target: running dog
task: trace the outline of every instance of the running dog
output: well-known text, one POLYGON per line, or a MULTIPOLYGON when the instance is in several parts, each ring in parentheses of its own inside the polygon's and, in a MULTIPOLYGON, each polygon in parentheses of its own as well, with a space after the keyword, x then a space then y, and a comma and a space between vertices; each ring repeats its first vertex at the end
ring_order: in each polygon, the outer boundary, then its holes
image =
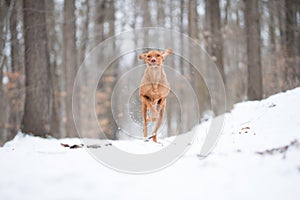
POLYGON ((150 51, 147 53, 143 53, 139 55, 139 59, 143 59, 147 66, 143 75, 139 89, 139 94, 141 99, 142 105, 142 113, 143 121, 144 137, 147 139, 151 139, 155 142, 157 142, 157 132, 162 122, 164 115, 167 97, 170 91, 170 87, 165 73, 163 68, 163 64, 166 57, 172 53, 172 49, 166 49, 162 52, 155 50, 150 51), (156 125, 152 135, 148 138, 147 122, 156 122, 156 125), (147 114, 149 109, 151 112, 151 118, 147 114))

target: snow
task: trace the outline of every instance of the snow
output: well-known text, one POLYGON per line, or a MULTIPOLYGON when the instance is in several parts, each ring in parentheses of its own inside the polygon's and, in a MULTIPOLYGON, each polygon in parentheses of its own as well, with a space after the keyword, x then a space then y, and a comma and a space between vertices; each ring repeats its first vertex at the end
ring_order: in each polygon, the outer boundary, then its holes
MULTIPOLYGON (((290 91, 278 94, 261 101, 244 102, 237 104, 231 112, 225 114, 226 121, 221 137, 212 153, 205 159, 199 157, 200 150, 204 140, 203 134, 210 122, 205 122, 193 129, 198 135, 191 147, 179 160, 170 166, 154 173, 137 175, 126 174, 118 172, 104 166, 95 160, 85 148, 72 149, 61 146, 61 143, 72 145, 81 144, 81 140, 77 138, 55 139, 50 138, 46 139, 31 136, 20 133, 11 141, 6 143, 0 150, 0 199, 6 200, 15 199, 71 199, 181 199, 296 199, 300 199, 300 144, 290 145, 285 153, 275 152, 266 154, 266 150, 283 147, 296 140, 300 143, 300 87, 290 91)), ((167 145, 173 138, 161 139, 162 144, 146 143, 141 141, 127 140, 112 142, 117 146, 130 152, 141 152, 145 153, 155 151, 167 145)))
POLYGON ((9 81, 9 78, 6 76, 5 75, 2 79, 2 84, 6 85, 9 81))

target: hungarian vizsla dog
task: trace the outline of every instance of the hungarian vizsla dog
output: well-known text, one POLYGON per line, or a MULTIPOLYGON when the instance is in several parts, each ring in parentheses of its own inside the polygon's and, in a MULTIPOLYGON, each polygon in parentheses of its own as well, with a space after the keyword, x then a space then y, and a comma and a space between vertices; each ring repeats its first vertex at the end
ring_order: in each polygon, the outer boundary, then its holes
POLYGON ((172 49, 167 49, 161 52, 156 50, 149 51, 148 53, 144 53, 140 54, 139 58, 144 60, 147 66, 147 67, 142 78, 139 90, 139 94, 141 99, 142 105, 142 112, 143 122, 144 136, 147 140, 152 138, 154 142, 157 142, 157 132, 162 122, 164 115, 166 103, 166 99, 170 91, 170 87, 168 82, 163 68, 163 64, 166 57, 172 53, 172 49), (156 122, 156 125, 152 135, 148 138, 147 122, 156 122), (151 118, 147 115, 149 109, 151 112, 151 118))

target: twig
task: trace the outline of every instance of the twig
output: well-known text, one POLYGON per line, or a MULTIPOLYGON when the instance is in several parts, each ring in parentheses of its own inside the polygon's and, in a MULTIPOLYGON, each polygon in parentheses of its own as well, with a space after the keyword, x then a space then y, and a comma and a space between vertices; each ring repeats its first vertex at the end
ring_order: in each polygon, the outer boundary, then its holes
POLYGON ((286 154, 288 150, 289 149, 294 146, 295 147, 300 147, 300 144, 296 138, 295 140, 294 140, 288 145, 283 146, 275 148, 265 150, 265 151, 256 152, 257 154, 262 155, 273 155, 277 153, 277 154, 280 153, 278 154, 283 154, 283 158, 284 160, 286 158, 286 154))

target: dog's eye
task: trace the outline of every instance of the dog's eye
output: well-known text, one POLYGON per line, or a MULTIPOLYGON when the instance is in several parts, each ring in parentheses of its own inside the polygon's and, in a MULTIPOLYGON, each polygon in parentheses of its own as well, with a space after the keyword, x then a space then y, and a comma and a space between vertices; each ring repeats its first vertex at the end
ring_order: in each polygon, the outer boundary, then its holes
POLYGON ((157 53, 157 57, 160 57, 159 53, 158 55, 157 53))
POLYGON ((152 56, 149 55, 146 57, 150 58, 152 56))

